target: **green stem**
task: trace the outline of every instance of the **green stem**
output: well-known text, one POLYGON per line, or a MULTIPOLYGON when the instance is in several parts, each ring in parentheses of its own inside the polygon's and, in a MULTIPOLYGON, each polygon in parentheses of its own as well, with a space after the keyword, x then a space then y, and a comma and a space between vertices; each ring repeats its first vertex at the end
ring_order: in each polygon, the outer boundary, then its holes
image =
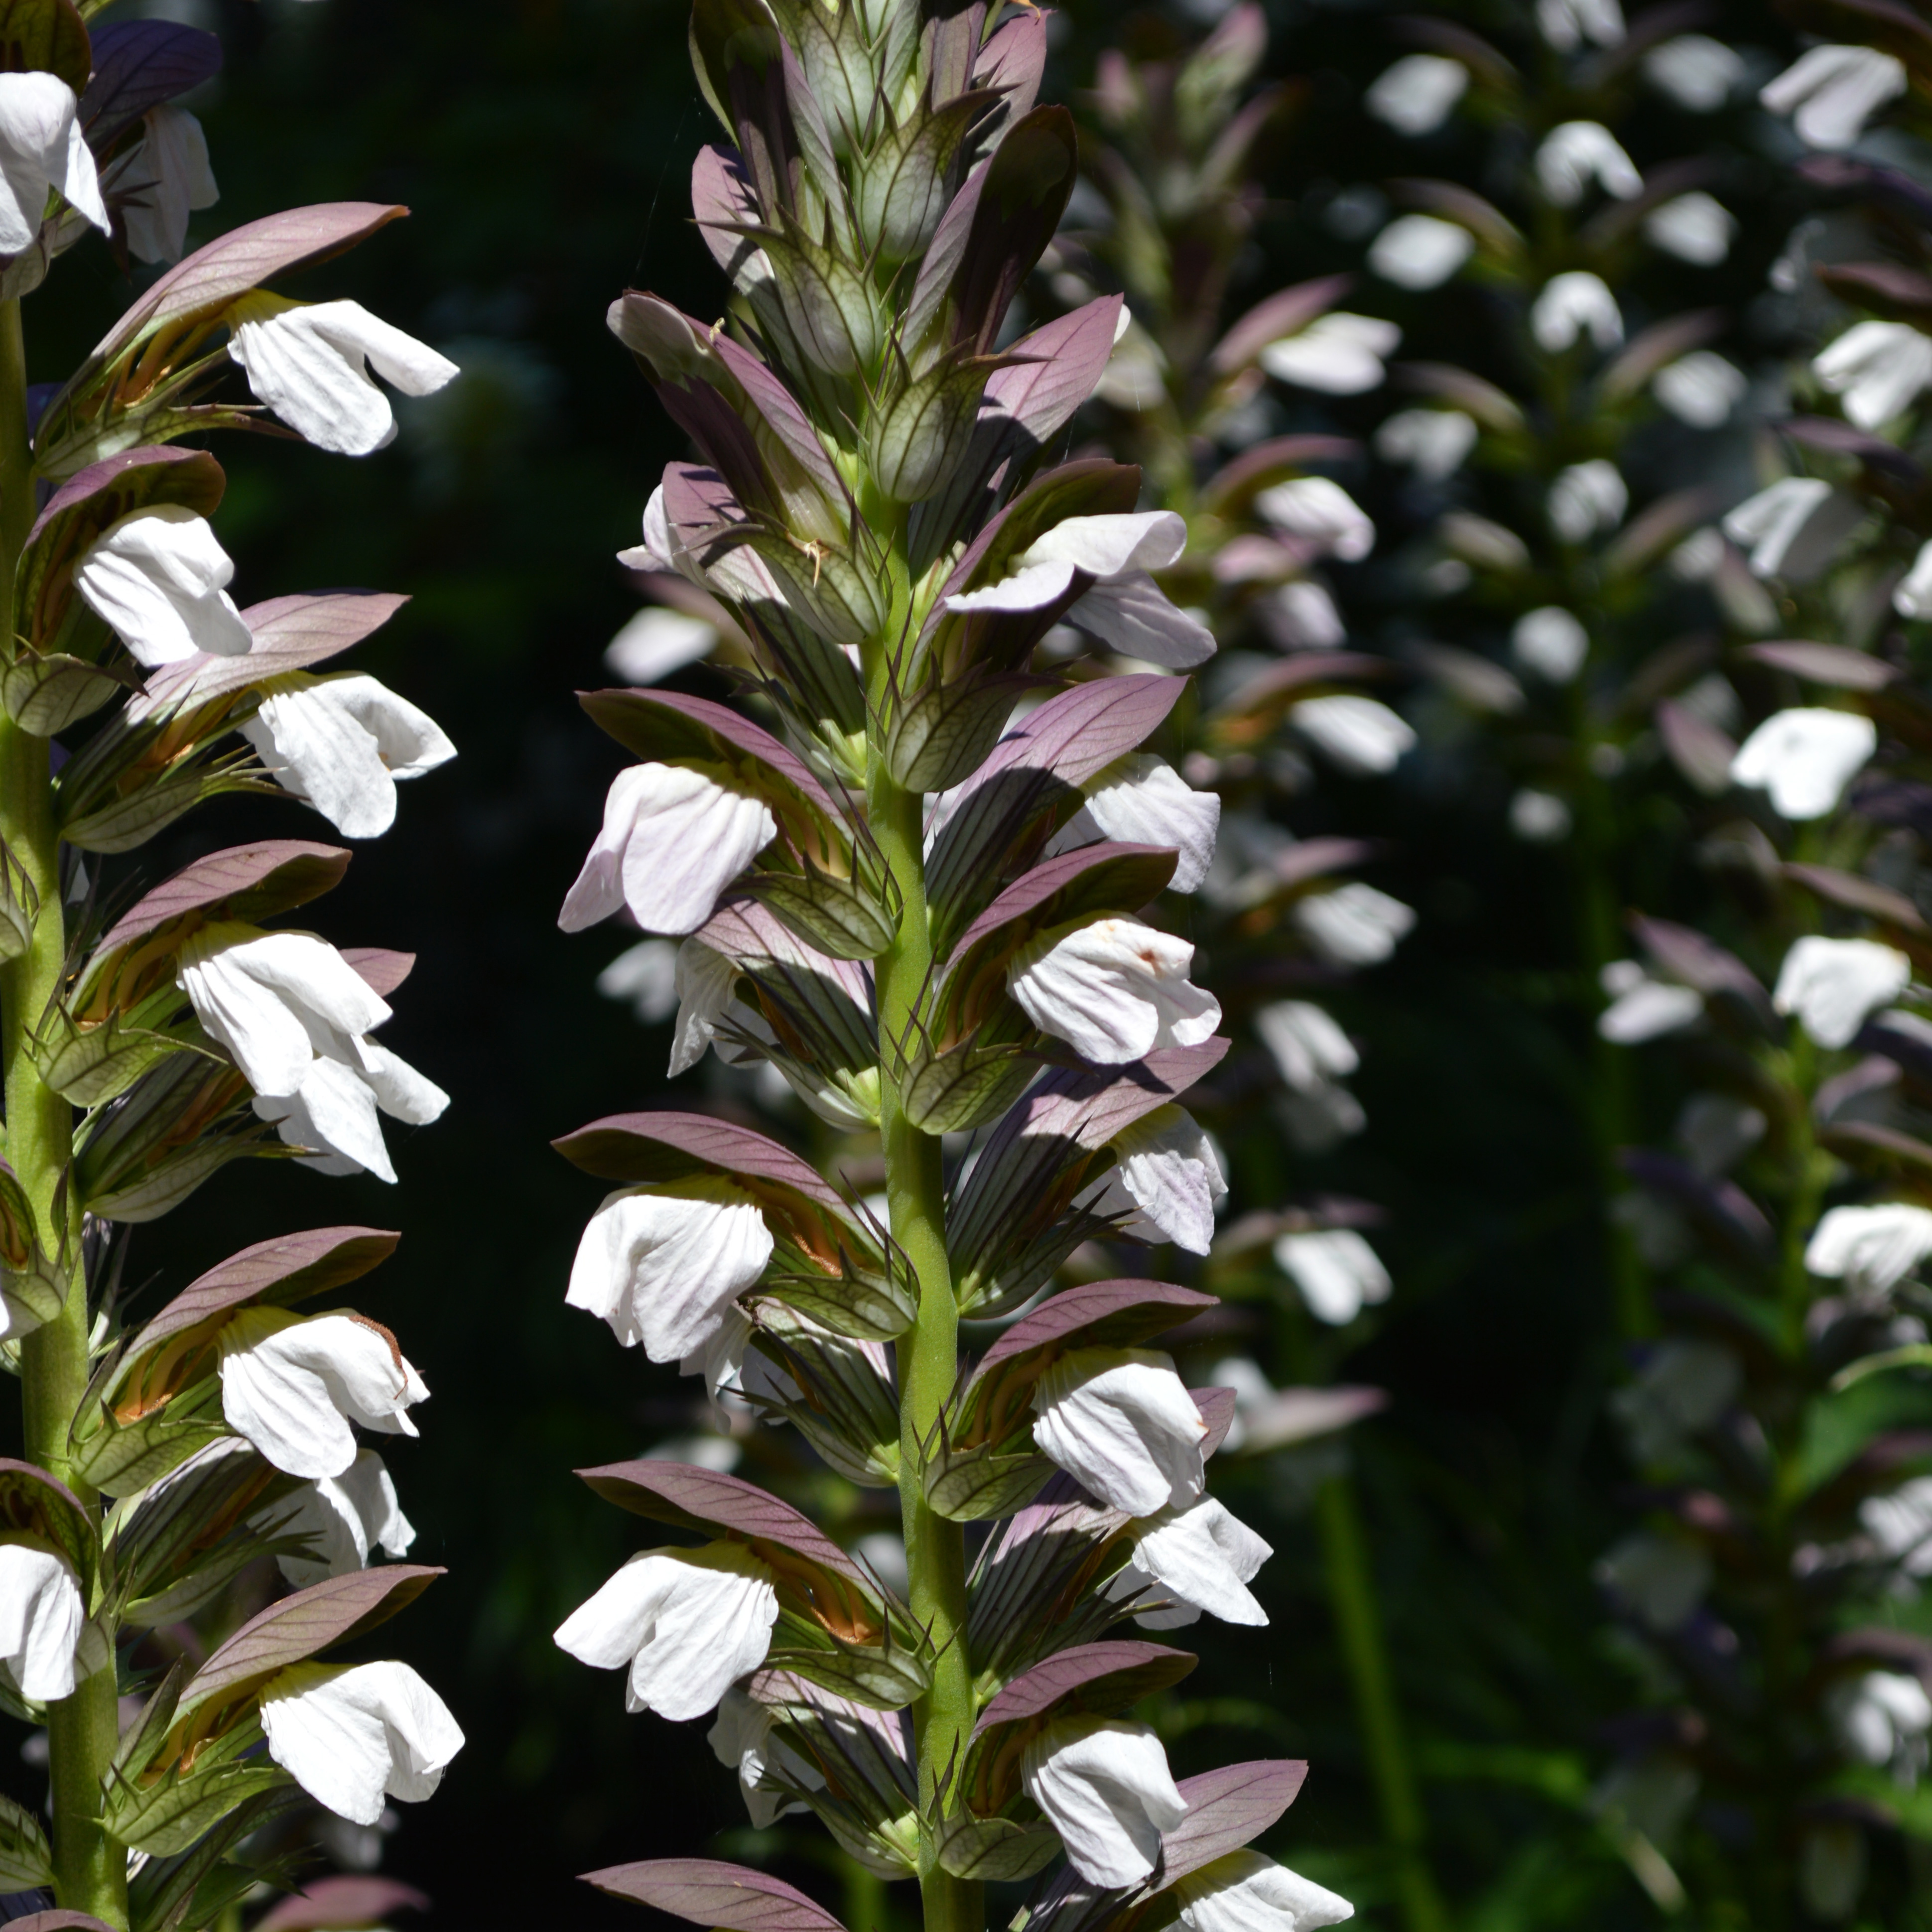
POLYGON ((920 1305, 914 1328, 897 1345, 902 1408, 900 1492, 912 1616, 929 1634, 935 1660, 932 1688, 913 1707, 922 1810, 920 1873, 926 1932, 980 1932, 983 1918, 982 1887, 943 1871, 929 1818, 940 1809, 934 1796, 944 1780, 958 1778, 976 1710, 965 1640, 967 1610, 964 1531, 928 1506, 922 1481, 923 1454, 957 1377, 958 1318, 946 1241, 940 1140, 916 1129, 901 1112, 894 1072, 896 1042, 902 1042, 928 974, 932 958, 923 872, 922 797, 893 782, 875 738, 870 754, 868 792, 869 824, 904 903, 894 943, 876 963, 881 1057, 881 1129, 891 1232, 916 1278, 920 1305))
MULTIPOLYGON (((58 1314, 24 1338, 21 1348, 24 1435, 28 1457, 69 1486, 84 1508, 98 1517, 98 1496, 71 1471, 69 1432, 88 1379, 88 1294, 80 1252, 81 1217, 77 1198, 62 1185, 71 1156, 73 1108, 40 1080, 30 1047, 34 1028, 61 986, 66 947, 48 740, 32 736, 0 714, 0 833, 38 898, 38 914, 28 950, 0 970, 0 1068, 4 1068, 8 1158, 32 1208, 41 1246, 64 1270, 66 1297, 58 1314)), ((116 1674, 111 1666, 97 1672, 48 1709, 56 1894, 62 1908, 87 1912, 120 1928, 128 1924, 124 1852, 100 1824, 101 1780, 118 1738, 116 1674)), ((11 586, 33 513, 23 343, 19 302, 0 302, 0 586, 11 586)))

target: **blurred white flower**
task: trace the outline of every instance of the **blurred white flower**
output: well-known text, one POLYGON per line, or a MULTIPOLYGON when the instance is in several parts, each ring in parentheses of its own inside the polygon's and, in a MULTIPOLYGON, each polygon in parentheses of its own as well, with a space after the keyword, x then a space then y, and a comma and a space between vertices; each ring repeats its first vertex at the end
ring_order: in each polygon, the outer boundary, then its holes
POLYGON ((1272 1251, 1277 1265, 1294 1282, 1310 1311, 1322 1322, 1338 1327, 1354 1320, 1364 1306, 1386 1302, 1392 1291, 1392 1282, 1378 1256, 1361 1234, 1352 1228, 1286 1233, 1276 1238, 1272 1251))
POLYGON ((1660 1633, 1678 1629, 1692 1614, 1709 1589, 1714 1572, 1709 1558, 1695 1546, 1640 1531, 1627 1536, 1597 1562, 1592 1573, 1596 1580, 1617 1596, 1646 1625, 1660 1633))
POLYGON ((1479 439, 1479 428, 1474 418, 1460 410, 1418 408, 1398 412, 1385 420, 1378 429, 1373 443, 1377 454, 1387 461, 1408 465, 1427 481, 1442 481, 1458 470, 1479 439))
POLYGON ((1600 970, 1600 988, 1611 1002, 1598 1016, 1598 1032, 1603 1039, 1618 1045, 1636 1045, 1693 1024, 1703 1012, 1703 997, 1693 988, 1652 980, 1637 962, 1628 959, 1610 962, 1600 970))
POLYGON ((1376 538, 1374 524, 1340 486, 1328 478, 1312 476, 1276 484, 1258 493, 1253 504, 1256 513, 1265 521, 1289 535, 1310 541, 1317 554, 1330 554, 1344 562, 1357 562, 1369 555, 1376 538))
POLYGON ((1729 775, 1738 785, 1766 790, 1774 808, 1787 820, 1801 823, 1823 817, 1837 808, 1846 788, 1876 750, 1877 734, 1874 722, 1862 714, 1812 707, 1796 707, 1776 713, 1755 728, 1733 756, 1729 775))
POLYGON ((1531 311, 1531 328, 1535 340, 1545 351, 1553 353, 1570 349, 1586 332, 1594 347, 1604 351, 1621 344, 1624 334, 1621 311, 1607 285, 1597 275, 1585 271, 1570 271, 1554 276, 1539 293, 1531 311))
POLYGON ((602 997, 629 1004, 640 1021, 650 1024, 660 1024, 676 1011, 679 1000, 676 979, 680 942, 656 938, 640 940, 616 956, 599 974, 595 984, 602 997))
POLYGON ((1466 92, 1469 83, 1468 70, 1459 62, 1439 56, 1420 53, 1403 57, 1384 70, 1365 93, 1364 104, 1371 115, 1400 133, 1415 137, 1426 135, 1442 124, 1466 92))
POLYGON ((1904 322, 1868 320, 1858 323, 1827 346, 1813 361, 1811 370, 1826 392, 1840 397, 1846 417, 1859 428, 1874 432, 1900 414, 1932 382, 1932 338, 1904 322))
POLYGON ((1510 799, 1508 819, 1513 834, 1526 842, 1534 844, 1557 844, 1567 838, 1574 826, 1570 808, 1562 797, 1548 792, 1528 788, 1518 790, 1510 799))
POLYGON ((1908 1576, 1922 1577, 1932 1574, 1932 1477, 1913 1477, 1889 1494, 1868 1497, 1859 1507, 1860 1522, 1887 1558, 1897 1562, 1908 1576))
POLYGON ((1762 1138, 1768 1124, 1762 1112, 1725 1094, 1708 1093, 1694 1096, 1681 1111, 1673 1132, 1697 1172, 1710 1177, 1723 1174, 1762 1138))
POLYGON ((1420 292, 1437 287, 1450 278, 1467 261, 1476 247, 1474 236, 1462 226, 1421 213, 1402 215, 1382 230, 1369 250, 1366 259, 1372 272, 1402 288, 1420 292))
POLYGON ((1615 465, 1606 459, 1594 459, 1565 467, 1553 480, 1549 490, 1547 508, 1552 526, 1562 538, 1572 544, 1584 542, 1593 535, 1614 530, 1622 521, 1629 504, 1628 488, 1615 465))
POLYGON ((1808 146, 1825 151, 1848 148, 1858 140, 1870 116, 1886 103, 1906 92, 1909 79, 1903 63, 1891 55, 1863 46, 1823 45, 1811 48, 1789 68, 1760 90, 1760 104, 1774 114, 1793 116, 1796 134, 1808 146))
POLYGON ((1358 694, 1343 693, 1306 700, 1294 706, 1289 718, 1295 728, 1341 770, 1354 776, 1376 775, 1390 772, 1417 741, 1413 728, 1386 704, 1358 694))
POLYGON ((1510 643, 1512 656, 1521 667, 1552 683, 1563 684, 1571 682, 1582 670, 1588 653, 1588 635, 1581 621, 1568 610, 1558 606, 1544 606, 1525 614, 1512 628, 1510 643))
POLYGON ((1256 610, 1274 642, 1286 649, 1325 649, 1337 647, 1346 642, 1346 628, 1331 596, 1322 584, 1304 578, 1279 586, 1262 600, 1256 610))
POLYGON ((1863 508, 1854 498, 1835 490, 1822 478, 1793 477, 1781 479, 1735 508, 1723 520, 1724 534, 1748 552, 1749 568, 1758 577, 1780 576, 1794 584, 1808 584, 1821 573, 1864 518, 1863 508))
POLYGON ((1536 21, 1545 42, 1559 52, 1573 52, 1586 39, 1600 46, 1619 45, 1625 36, 1625 25, 1618 0, 1536 0, 1536 21))
POLYGON ((1695 33, 1678 35, 1653 47, 1642 57, 1642 70, 1650 82, 1687 110, 1701 112, 1714 112, 1724 104, 1744 74, 1745 64, 1742 56, 1728 45, 1706 35, 1695 33))
POLYGON ((1869 1292, 1886 1292, 1912 1271, 1932 1251, 1932 1210, 1904 1202, 1886 1202, 1869 1205, 1838 1207, 1826 1212, 1810 1238, 1804 1256, 1807 1270, 1822 1279, 1844 1279, 1855 1288, 1869 1292))
POLYGON ((1670 254, 1696 266, 1713 266, 1726 260, 1738 225, 1735 218, 1713 196, 1696 190, 1674 197, 1651 210, 1643 219, 1642 232, 1652 244, 1670 254))
POLYGON ((1572 121, 1553 128, 1538 149, 1534 164, 1539 183, 1546 198, 1559 207, 1570 208, 1581 202, 1593 180, 1606 192, 1618 199, 1629 200, 1642 193, 1642 178, 1627 153, 1606 128, 1595 122, 1572 121))
POLYGON ((1288 1000, 1273 1003, 1257 1010, 1254 1016, 1255 1028, 1269 1052, 1285 1084, 1297 1093, 1313 1092, 1358 1070, 1360 1057, 1344 1031, 1325 1010, 1307 1001, 1288 1000))
POLYGON ((1361 881, 1352 881, 1331 890, 1304 898, 1295 902, 1292 915, 1297 926, 1318 951, 1336 964, 1364 966, 1378 963, 1390 956, 1396 945, 1415 924, 1414 911, 1402 902, 1361 881))
POLYGON ((1378 387, 1385 377, 1384 362, 1401 342, 1402 330, 1392 322, 1334 310, 1316 318, 1296 334, 1267 345, 1258 358, 1262 368, 1279 380, 1326 394, 1348 395, 1364 393, 1378 387))
POLYGON ((1694 428, 1714 428, 1726 422, 1749 386, 1744 373, 1716 352, 1696 350, 1659 368, 1652 380, 1652 392, 1660 405, 1681 421, 1694 428))
POLYGON ((702 619, 655 604, 644 607, 628 620, 605 648, 603 661, 608 670, 632 687, 650 686, 683 667, 709 656, 720 640, 716 627, 702 619))
POLYGON ((1826 1694, 1826 1708, 1844 1749, 1858 1761, 1876 1768, 1890 1768, 1901 1786, 1915 1784, 1928 1763, 1927 1732, 1932 1728, 1932 1702, 1919 1678, 1892 1672, 1872 1671, 1839 1682, 1826 1694))
POLYGON ((1780 1014, 1795 1015, 1816 1044, 1832 1050, 1848 1046, 1872 1010, 1894 1000, 1911 982, 1912 966, 1909 956, 1894 948, 1863 939, 1838 940, 1808 934, 1795 942, 1784 958, 1774 992, 1773 1004, 1780 1014))
POLYGON ((1893 608, 1902 616, 1912 620, 1932 616, 1932 541, 1921 547, 1910 570, 1894 590, 1893 608))

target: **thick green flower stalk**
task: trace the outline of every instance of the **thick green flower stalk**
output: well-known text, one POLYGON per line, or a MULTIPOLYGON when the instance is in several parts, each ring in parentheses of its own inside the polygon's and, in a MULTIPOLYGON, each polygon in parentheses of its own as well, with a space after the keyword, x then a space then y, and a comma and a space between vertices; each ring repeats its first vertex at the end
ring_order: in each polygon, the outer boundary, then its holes
POLYGON ((163 21, 88 26, 97 6, 27 0, 9 10, 0 99, 0 571, 12 614, 0 656, 0 1057, 6 1130, 0 1184, 0 1362, 20 1379, 27 1460, 0 1464, 0 1706, 48 1732, 50 1831, 22 1807, 0 1805, 0 1886, 61 1907, 62 1924, 143 1929, 212 1924, 256 1882, 266 1828, 312 1802, 367 1826, 392 1797, 426 1798, 462 1742, 451 1714, 406 1666, 314 1661, 418 1594, 438 1571, 367 1562, 412 1539, 382 1462, 353 1432, 416 1432, 406 1412, 428 1393, 387 1329, 356 1312, 296 1312, 374 1268, 398 1238, 362 1227, 326 1228, 264 1242, 214 1265, 139 1322, 122 1300, 128 1228, 170 1213, 230 1162, 268 1155, 394 1179, 377 1114, 431 1120, 446 1096, 375 1038, 410 956, 334 946, 274 921, 333 886, 351 856, 335 845, 281 838, 207 854, 159 881, 137 854, 208 797, 238 790, 302 801, 353 837, 379 835, 395 815, 395 784, 452 755, 432 720, 366 675, 316 670, 382 624, 402 600, 366 592, 282 596, 238 608, 213 521, 225 480, 213 457, 172 443, 218 428, 257 428, 359 455, 388 440, 394 421, 364 362, 416 393, 448 381, 454 365, 350 302, 298 305, 263 288, 265 280, 341 251, 405 212, 364 203, 314 207, 252 223, 182 260, 190 214, 218 196, 200 128, 175 100, 219 69, 214 37, 163 21), (167 264, 66 382, 29 389, 23 305, 67 249, 167 264), (172 1627, 200 1616, 206 1660, 193 1667, 172 1627))
MULTIPOLYGON (((1042 1874, 1029 1924, 1334 1923, 1348 1904, 1245 1848, 1286 1808, 1306 1767, 1270 1760, 1174 1780, 1155 1732, 1124 1713, 1192 1667, 1188 1654, 1112 1628, 1262 1616, 1247 1587, 1268 1548, 1206 1492, 1204 1463, 1233 1418, 1231 1391, 1187 1390, 1154 1342, 1212 1298, 1147 1277, 1061 1283, 1083 1245, 1126 1240, 1204 1252, 1223 1184, 1213 1148, 1180 1101, 1226 1049, 1163 892, 1211 842, 1214 804, 1140 749, 1167 722, 1214 639, 1154 581, 1186 540, 1180 518, 1139 508, 1138 472, 1100 458, 1052 464, 1052 452, 1108 365, 1121 314, 1115 296, 1007 341, 1006 309, 1060 221, 1077 171, 1071 117, 1034 104, 1046 58, 1046 22, 1031 9, 700 0, 690 32, 698 79, 727 136, 694 167, 694 214, 732 291, 715 323, 632 291, 609 319, 701 459, 668 466, 627 562, 701 590, 754 664, 741 707, 642 687, 585 696, 590 716, 632 754, 561 922, 575 931, 624 909, 649 933, 677 937, 675 1072, 711 1051, 766 1064, 884 1176, 879 1200, 734 1120, 685 1111, 614 1115, 560 1142, 568 1158, 616 1186, 585 1231, 568 1298, 764 1424, 789 1425, 842 1477, 898 1497, 906 1580, 901 1590, 796 1509, 728 1473, 656 1459, 581 1472, 600 1495, 686 1539, 640 1551, 557 1631, 564 1649, 626 1676, 628 1707, 710 1727, 757 1822, 799 1805, 880 1876, 916 1880, 933 1932, 980 1932, 985 1883, 1042 1874)), ((690 1858, 606 1870, 592 1883, 711 1927, 835 1923, 789 1886, 741 1868, 690 1858)))

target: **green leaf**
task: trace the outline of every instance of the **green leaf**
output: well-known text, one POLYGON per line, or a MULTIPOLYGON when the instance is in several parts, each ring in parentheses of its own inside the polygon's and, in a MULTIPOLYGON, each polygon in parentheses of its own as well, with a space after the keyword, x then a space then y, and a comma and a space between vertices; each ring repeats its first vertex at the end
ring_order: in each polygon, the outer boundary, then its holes
POLYGON ((155 1856, 171 1856, 188 1851, 202 1835, 244 1802, 275 1786, 293 1782, 281 1767, 258 1756, 242 1762, 238 1755, 261 1742, 260 1724, 251 1717, 203 1745, 190 1770, 184 1773, 174 1764, 154 1784, 145 1786, 111 1773, 104 1804, 104 1821, 112 1834, 126 1844, 155 1856))
POLYGON ((958 1522, 988 1520, 1012 1514, 1028 1503, 1054 1472, 1052 1463, 1033 1454, 1003 1454, 993 1444, 962 1450, 943 1449, 928 1461, 922 1479, 928 1504, 943 1516, 958 1522))
POLYGON ((0 1892, 18 1892, 51 1883, 52 1877, 51 1848, 34 1814, 12 1799, 0 1796, 0 1892))
POLYGON ((0 705, 22 730, 37 736, 51 737, 98 710, 124 689, 124 680, 75 657, 57 653, 46 656, 22 655, 0 672, 0 705))
POLYGON ((908 789, 926 792, 945 790, 959 783, 979 767, 1004 730, 1017 698, 1040 682, 1028 676, 961 680, 929 686, 893 718, 887 736, 885 755, 895 781, 908 789))
POLYGON ((1038 1064, 1015 1046, 984 1046, 970 1037, 936 1054, 926 1049, 914 1060, 901 1086, 901 1106, 908 1120, 922 1132, 934 1134, 972 1130, 998 1120, 1025 1090, 1038 1072, 1038 1064))
POLYGON ((802 874, 771 873, 754 874, 744 882, 745 888, 802 939, 834 959, 872 960, 884 952, 896 936, 896 924, 880 904, 854 880, 838 879, 813 868, 802 874))
MULTIPOLYGON (((82 1028, 62 1007, 52 1006, 32 1048, 36 1067, 45 1084, 78 1107, 94 1108, 125 1092, 143 1072, 173 1052, 199 1051, 212 1060, 216 1057, 199 1042, 141 1024, 137 1016, 112 1012, 100 1024, 82 1028)), ((170 986, 160 999, 142 1003, 170 1014, 182 1004, 182 997, 170 986)))
POLYGON ((11 72, 37 71, 52 74, 67 83, 77 98, 85 92, 92 68, 92 52, 81 13, 70 0, 0 0, 0 70, 11 72))
POLYGON ((936 1850, 942 1868, 956 1877, 979 1880, 1011 1881, 1029 1877, 1042 1869, 1061 1850, 1060 1837, 1050 1826, 1041 1822, 1026 1826, 1007 1818, 980 1819, 964 1812, 946 1820, 940 1825, 936 1850))
POLYGON ((171 1473, 192 1456, 230 1432, 219 1420, 181 1418, 182 1399, 170 1405, 174 1420, 165 1411, 127 1424, 112 1424, 87 1440, 75 1456, 74 1473, 92 1486, 116 1494, 133 1494, 171 1473))

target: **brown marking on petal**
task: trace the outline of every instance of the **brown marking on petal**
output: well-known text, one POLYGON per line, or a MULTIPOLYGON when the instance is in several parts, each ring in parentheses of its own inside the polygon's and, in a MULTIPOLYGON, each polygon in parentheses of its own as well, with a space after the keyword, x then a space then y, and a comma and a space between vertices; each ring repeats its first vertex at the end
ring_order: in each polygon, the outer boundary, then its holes
POLYGON ((406 1374, 406 1366, 398 1343, 392 1332, 382 1324, 359 1313, 350 1312, 347 1317, 351 1322, 375 1333, 387 1343, 391 1352, 394 1364, 399 1371, 406 1374))

